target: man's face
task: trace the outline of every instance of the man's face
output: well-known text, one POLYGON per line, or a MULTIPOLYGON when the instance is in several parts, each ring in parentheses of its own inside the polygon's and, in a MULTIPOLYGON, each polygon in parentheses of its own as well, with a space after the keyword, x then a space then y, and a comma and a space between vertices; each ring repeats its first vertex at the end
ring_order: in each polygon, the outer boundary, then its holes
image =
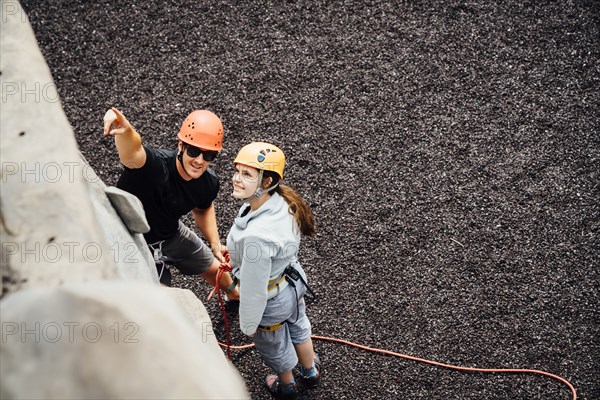
POLYGON ((179 151, 183 153, 182 163, 186 173, 188 174, 191 179, 197 179, 204 173, 210 164, 210 163, 216 156, 217 152, 215 151, 207 150, 181 143, 180 141, 179 146, 179 151))

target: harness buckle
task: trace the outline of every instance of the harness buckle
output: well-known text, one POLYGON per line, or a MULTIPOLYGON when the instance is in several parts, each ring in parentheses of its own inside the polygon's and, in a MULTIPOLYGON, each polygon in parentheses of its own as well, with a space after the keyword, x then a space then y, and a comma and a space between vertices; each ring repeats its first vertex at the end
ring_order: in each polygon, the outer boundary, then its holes
POLYGON ((294 282, 299 280, 303 283, 306 288, 308 293, 311 295, 313 300, 316 300, 316 295, 302 276, 296 268, 295 269, 291 263, 286 268, 283 273, 286 279, 291 286, 295 288, 296 286, 294 282))

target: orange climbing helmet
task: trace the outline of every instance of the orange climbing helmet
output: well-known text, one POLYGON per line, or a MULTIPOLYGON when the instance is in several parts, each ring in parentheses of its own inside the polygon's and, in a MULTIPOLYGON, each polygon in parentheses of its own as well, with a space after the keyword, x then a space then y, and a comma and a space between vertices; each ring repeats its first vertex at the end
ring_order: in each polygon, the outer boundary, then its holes
POLYGON ((272 171, 278 174, 281 180, 282 178, 283 180, 285 164, 285 156, 282 150, 276 146, 272 144, 264 142, 252 142, 241 149, 235 159, 233 164, 240 164, 255 168, 262 171, 272 171))
POLYGON ((197 147, 208 150, 222 151, 222 146, 223 134, 224 130, 220 118, 212 112, 207 110, 196 110, 189 114, 184 121, 178 134, 178 138, 183 142, 195 147, 197 147))

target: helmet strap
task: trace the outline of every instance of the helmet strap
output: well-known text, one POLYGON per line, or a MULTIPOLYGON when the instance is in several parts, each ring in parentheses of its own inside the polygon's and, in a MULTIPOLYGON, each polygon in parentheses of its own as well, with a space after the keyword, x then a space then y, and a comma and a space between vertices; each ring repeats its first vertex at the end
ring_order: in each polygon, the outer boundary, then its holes
POLYGON ((269 187, 264 189, 260 188, 258 188, 252 197, 256 197, 254 198, 260 197, 263 193, 268 192, 269 192, 274 189, 279 185, 279 182, 269 187))
MULTIPOLYGON (((268 192, 276 188, 279 184, 279 182, 276 183, 270 187, 264 189, 260 187, 257 188, 253 196, 250 197, 256 198, 261 196, 264 192, 268 192)), ((262 183, 263 175, 263 171, 265 170, 260 170, 258 181, 262 183)))

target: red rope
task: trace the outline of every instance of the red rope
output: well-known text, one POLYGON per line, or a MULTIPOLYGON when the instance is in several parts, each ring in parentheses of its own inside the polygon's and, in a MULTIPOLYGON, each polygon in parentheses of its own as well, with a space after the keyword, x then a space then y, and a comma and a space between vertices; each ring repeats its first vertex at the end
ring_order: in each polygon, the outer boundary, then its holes
POLYGON ((230 355, 231 343, 231 339, 228 321, 224 303, 219 285, 224 272, 228 272, 233 269, 229 263, 230 259, 228 252, 225 256, 225 260, 221 262, 218 269, 216 277, 215 286, 208 296, 207 299, 207 303, 211 299, 215 292, 217 292, 221 310, 223 316, 226 333, 227 347, 227 355, 228 359, 231 359, 230 355))
MULTIPOLYGON (((479 368, 455 366, 425 359, 411 356, 387 350, 374 348, 335 338, 314 335, 310 338, 317 340, 336 342, 347 345, 370 351, 398 357, 450 369, 469 372, 492 373, 528 373, 541 375, 555 379, 566 385, 571 391, 573 396, 573 400, 577 399, 576 390, 570 382, 559 376, 544 371, 528 369, 497 369, 479 368)), ((221 262, 216 277, 215 287, 208 296, 207 301, 209 301, 214 293, 218 291, 218 295, 226 331, 227 344, 219 343, 220 346, 227 348, 227 356, 230 360, 230 349, 244 349, 254 347, 254 344, 238 346, 231 346, 231 339, 228 321, 224 304, 219 286, 220 279, 225 271, 230 272, 232 268, 229 263, 230 259, 229 254, 225 254, 225 261, 221 262)))
MULTIPOLYGON (((319 340, 339 343, 359 348, 365 350, 393 356, 437 366, 450 369, 468 372, 491 373, 528 373, 542 375, 559 381, 567 386, 571 390, 573 400, 577 400, 577 395, 574 386, 568 381, 561 377, 541 370, 523 369, 497 369, 479 368, 455 366, 425 359, 411 356, 387 350, 369 347, 348 341, 329 337, 319 336, 314 335, 310 337, 314 340, 319 340)), ((251 344, 239 346, 232 346, 228 342, 228 352, 230 347, 235 350, 251 348, 255 344, 251 344)), ((223 346, 225 345, 219 341, 219 345, 223 346)))
POLYGON ((226 333, 227 347, 227 355, 228 359, 231 359, 230 355, 231 343, 231 339, 228 321, 224 303, 220 290, 218 290, 218 296, 221 308, 221 311, 223 316, 226 333))

